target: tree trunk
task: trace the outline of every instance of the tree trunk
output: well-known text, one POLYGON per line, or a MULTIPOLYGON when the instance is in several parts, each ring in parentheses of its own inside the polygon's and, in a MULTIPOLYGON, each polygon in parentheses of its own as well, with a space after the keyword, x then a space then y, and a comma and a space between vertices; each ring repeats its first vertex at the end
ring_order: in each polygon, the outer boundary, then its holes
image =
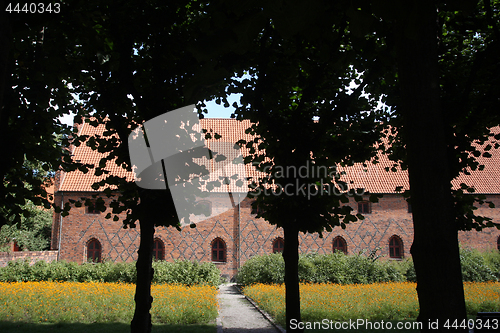
POLYGON ((137 272, 137 276, 135 300, 136 305, 133 319, 131 323, 131 333, 150 333, 152 327, 150 311, 153 300, 151 293, 151 283, 154 273, 152 266, 152 259, 154 236, 154 220, 143 215, 143 217, 140 221, 140 246, 138 252, 138 257, 136 265, 137 272))
POLYGON ((400 22, 397 29, 399 33, 397 41, 398 68, 401 96, 401 113, 403 117, 403 127, 402 132, 407 148, 414 230, 414 241, 411 249, 417 277, 417 290, 420 308, 418 320, 423 323, 423 332, 435 332, 438 327, 444 331, 443 327, 447 322, 451 325, 456 318, 459 323, 466 318, 466 313, 458 244, 458 231, 454 217, 445 131, 444 121, 440 106, 439 75, 437 51, 437 13, 434 1, 413 1, 405 4, 406 15, 400 15, 400 22))
POLYGON ((300 304, 300 297, 298 273, 298 265, 299 255, 298 250, 299 246, 298 235, 299 232, 296 223, 293 222, 288 224, 284 227, 284 245, 283 256, 285 264, 285 277, 286 299, 286 332, 303 332, 303 329, 294 329, 296 324, 301 323, 300 304))
POLYGON ((5 11, 6 5, 6 1, 0 0, 0 4, 2 11, 0 14, 0 121, 6 121, 2 118, 4 115, 4 105, 3 100, 4 92, 6 88, 6 83, 9 76, 8 71, 9 65, 8 67, 9 56, 11 41, 11 30, 7 12, 5 11))
MULTIPOLYGON (((0 126, 0 140, 4 141, 5 135, 2 127, 5 127, 8 122, 6 118, 7 111, 4 105, 4 99, 5 91, 7 88, 7 84, 9 80, 9 56, 12 36, 11 35, 11 29, 8 17, 9 14, 5 11, 6 5, 6 1, 0 0, 1 11, 0 14, 0 123, 5 125, 0 126)), ((6 163, 1 163, 0 168, 0 179, 4 179, 8 166, 6 163)), ((4 216, 0 216, 0 228, 8 222, 4 217, 4 216)), ((5 186, 2 182, 0 193, 2 197, 5 195, 5 186)), ((1 152, 3 156, 7 150, 3 147, 1 152)))

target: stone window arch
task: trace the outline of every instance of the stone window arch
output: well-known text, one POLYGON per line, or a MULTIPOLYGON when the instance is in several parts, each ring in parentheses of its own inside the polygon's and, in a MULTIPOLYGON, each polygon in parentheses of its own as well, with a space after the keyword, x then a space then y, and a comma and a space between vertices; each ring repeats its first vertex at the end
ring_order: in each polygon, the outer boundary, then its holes
POLYGON ((273 253, 282 253, 284 249, 284 240, 282 237, 278 237, 272 242, 273 253))
POLYGON ((344 238, 340 236, 337 236, 333 239, 332 244, 332 250, 333 252, 338 251, 340 251, 344 253, 345 254, 347 254, 347 244, 344 238))
POLYGON ((161 239, 157 238, 155 238, 153 244, 153 256, 154 260, 164 260, 165 256, 164 257, 165 252, 165 248, 164 243, 161 239))
POLYGON ((87 261, 90 262, 101 262, 102 260, 102 248, 101 244, 97 239, 93 238, 87 242, 86 250, 87 248, 87 261))
POLYGON ((211 250, 212 254, 211 257, 213 262, 226 262, 227 258, 227 254, 226 245, 224 241, 221 238, 217 237, 212 241, 211 246, 211 250))
POLYGON ((399 259, 403 258, 404 256, 404 252, 403 243, 402 239, 398 236, 397 235, 393 235, 389 240, 389 254, 390 258, 399 259))

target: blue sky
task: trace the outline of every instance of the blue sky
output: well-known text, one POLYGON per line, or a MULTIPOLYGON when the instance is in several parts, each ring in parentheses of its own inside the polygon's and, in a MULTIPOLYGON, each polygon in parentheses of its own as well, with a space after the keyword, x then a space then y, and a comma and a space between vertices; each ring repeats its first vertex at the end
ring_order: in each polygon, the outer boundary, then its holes
MULTIPOLYGON (((230 118, 231 114, 234 110, 232 106, 228 108, 224 108, 223 104, 219 105, 214 102, 206 102, 208 112, 209 113, 204 116, 207 118, 230 118)), ((236 102, 239 102, 239 96, 241 96, 241 94, 233 94, 229 96, 228 101, 231 106, 235 101, 236 102)))

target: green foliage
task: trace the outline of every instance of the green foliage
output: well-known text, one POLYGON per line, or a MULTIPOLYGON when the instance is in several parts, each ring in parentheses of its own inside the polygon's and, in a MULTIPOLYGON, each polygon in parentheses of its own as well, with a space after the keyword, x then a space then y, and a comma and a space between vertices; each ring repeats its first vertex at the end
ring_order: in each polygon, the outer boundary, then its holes
POLYGON ((214 286, 219 285, 221 281, 220 272, 213 263, 206 262, 202 263, 191 261, 177 261, 177 260, 172 263, 161 261, 157 261, 153 262, 153 268, 155 272, 152 283, 175 283, 189 285, 187 286, 198 284, 208 284, 214 286))
POLYGON ((321 255, 316 255, 310 256, 311 261, 316 268, 316 282, 323 281, 327 281, 333 283, 344 284, 348 283, 345 268, 347 257, 341 251, 337 251, 333 254, 321 255))
POLYGON ((466 249, 461 249, 460 253, 460 257, 462 266, 462 277, 463 281, 478 282, 494 281, 498 279, 494 274, 492 269, 487 265, 485 260, 483 256, 480 252, 476 250, 466 249))
MULTIPOLYGON (((337 283, 341 284, 364 283, 399 281, 405 281, 406 279, 402 269, 396 266, 400 263, 391 261, 378 261, 361 253, 356 255, 351 255, 347 256, 340 252, 324 255, 316 254, 304 254, 299 257, 299 268, 298 266, 299 279, 301 282, 322 283, 337 283)), ((247 261, 240 269, 237 275, 237 281, 242 284, 247 285, 254 283, 284 283, 284 262, 281 254, 269 254, 271 255, 256 256, 247 261)))
POLYGON ((237 281, 242 284, 247 285, 258 282, 271 284, 274 283, 284 283, 284 261, 282 255, 278 253, 260 256, 255 256, 246 261, 244 265, 242 265, 237 275, 237 281))
POLYGON ((492 251, 487 251, 482 253, 484 259, 486 264, 493 272, 493 273, 498 280, 500 280, 500 252, 496 250, 490 250, 492 251))
POLYGON ((401 269, 408 282, 415 282, 417 281, 416 274, 412 258, 407 258, 400 262, 399 268, 401 269))
MULTIPOLYGON (((416 282, 416 274, 412 259, 408 258, 400 261, 386 260, 377 260, 376 250, 366 256, 363 252, 353 255, 346 255, 338 251, 332 254, 304 254, 299 257, 299 278, 300 282, 347 284, 366 284, 380 282, 416 282)), ((256 256, 247 261, 240 269, 237 275, 237 282, 246 285, 256 283, 279 284, 284 282, 284 262, 281 254, 269 254, 271 255, 256 256)), ((500 276, 500 254, 497 250, 483 253, 476 250, 461 249, 462 275, 464 281, 477 282, 498 281, 500 276)))
POLYGON ((298 277, 300 282, 315 282, 316 278, 317 272, 316 266, 312 263, 310 257, 306 256, 301 256, 299 257, 298 266, 298 277))
POLYGON ((404 279, 400 272, 390 267, 395 264, 393 262, 387 263, 377 261, 365 256, 361 252, 360 254, 349 256, 346 265, 346 275, 350 278, 349 283, 363 284, 379 282, 398 281, 403 281, 404 279))
MULTIPOLYGON (((58 29, 60 17, 43 15, 23 18, 10 15, 2 32, 2 55, 1 67, 6 70, 0 79, 0 122, 5 125, 2 128, 2 137, 9 142, 1 147, 2 161, 0 168, 0 177, 2 181, 0 188, 0 226, 14 219, 17 224, 26 213, 25 206, 26 200, 31 200, 37 205, 49 206, 49 197, 43 185, 45 177, 61 167, 69 171, 71 167, 63 162, 62 156, 69 158, 69 151, 62 148, 68 145, 69 128, 61 124, 58 118, 74 109, 73 97, 67 85, 68 69, 75 70, 65 59, 67 55, 67 45, 63 36, 66 32, 58 29)), ((70 44, 75 42, 67 40, 70 44)))
MULTIPOLYGON (((136 270, 135 263, 116 263, 106 262, 97 264, 91 263, 87 263, 79 264, 75 262, 67 262, 63 261, 47 263, 43 261, 39 261, 30 266, 27 260, 10 261, 7 267, 0 267, 0 282, 9 282, 46 281, 101 282, 111 282, 136 283, 136 270)), ((153 283, 169 283, 189 285, 204 284, 215 286, 220 285, 220 272, 213 263, 202 263, 187 261, 176 261, 172 263, 161 261, 157 261, 152 264, 155 271, 153 283)))
POLYGON ((48 250, 50 246, 50 242, 52 221, 53 209, 46 210, 36 206, 30 201, 22 208, 28 214, 20 216, 20 222, 13 224, 7 224, 2 226, 0 230, 0 244, 5 244, 0 247, 0 251, 8 251, 10 248, 9 242, 14 241, 23 249, 34 251, 39 251, 48 250))

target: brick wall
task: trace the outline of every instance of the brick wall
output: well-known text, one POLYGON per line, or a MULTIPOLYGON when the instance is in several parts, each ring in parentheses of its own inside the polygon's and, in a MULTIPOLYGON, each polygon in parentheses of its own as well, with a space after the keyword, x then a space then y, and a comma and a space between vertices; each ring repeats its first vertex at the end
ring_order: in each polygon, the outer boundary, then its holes
POLYGON ((0 252, 0 267, 4 267, 8 265, 8 262, 16 260, 20 260, 29 259, 31 265, 40 260, 47 262, 57 261, 57 251, 18 251, 16 252, 0 252))
MULTIPOLYGON (((165 249, 165 260, 185 259, 203 262, 212 260, 211 244, 217 238, 222 239, 227 248, 227 258, 226 262, 216 264, 224 275, 234 276, 240 265, 253 256, 272 252, 272 243, 278 237, 283 237, 283 232, 261 219, 257 219, 251 212, 250 199, 245 199, 240 206, 198 223, 196 228, 184 227, 180 232, 173 228, 158 227, 154 236, 163 242, 165 249)), ((403 242, 403 256, 408 257, 413 237, 412 219, 405 200, 399 195, 384 195, 380 202, 371 204, 371 214, 365 214, 365 220, 347 225, 345 231, 339 227, 328 233, 324 233, 322 239, 316 234, 300 234, 300 252, 305 252, 332 253, 332 240, 339 235, 347 242, 347 252, 351 254, 380 248, 378 253, 389 259, 389 239, 393 236, 398 236, 403 242)), ((105 260, 130 262, 136 260, 139 243, 139 233, 137 229, 123 229, 120 221, 116 222, 103 218, 107 213, 95 214, 87 214, 84 207, 72 209, 69 216, 60 218, 59 214, 55 214, 54 219, 52 249, 57 249, 59 230, 61 230, 60 260, 82 262, 86 260, 86 246, 90 240, 96 239, 102 244, 102 256, 105 260)), ((495 248, 500 231, 491 228, 481 232, 460 232, 459 239, 463 245, 484 250, 495 248)), ((478 212, 494 218, 496 222, 500 222, 500 208, 478 208, 478 212)), ((64 203, 71 199, 77 199, 89 193, 64 194, 64 203)), ((488 197, 500 207, 500 195, 488 197)), ((350 204, 357 211, 357 204, 353 200, 350 204)), ((55 200, 63 200, 59 192, 55 200)))
MULTIPOLYGON (((462 246, 465 247, 474 248, 483 251, 497 249, 498 240, 500 236, 500 230, 494 228, 487 228, 480 232, 475 231, 459 232, 459 239, 462 246)), ((500 195, 488 195, 486 200, 492 201, 495 205, 495 209, 488 208, 488 205, 483 205, 477 208, 474 214, 493 218, 495 223, 500 223, 500 195)))

